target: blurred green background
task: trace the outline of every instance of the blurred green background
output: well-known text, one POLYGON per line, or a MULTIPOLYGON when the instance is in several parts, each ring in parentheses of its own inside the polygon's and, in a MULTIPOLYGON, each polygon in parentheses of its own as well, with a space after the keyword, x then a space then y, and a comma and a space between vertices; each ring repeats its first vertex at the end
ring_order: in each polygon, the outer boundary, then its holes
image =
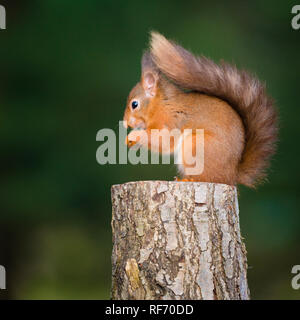
POLYGON ((268 92, 274 97, 280 113, 280 139, 278 151, 270 169, 269 182, 255 191, 241 187, 239 191, 241 228, 247 246, 249 267, 248 276, 252 299, 300 299, 300 291, 291 289, 292 265, 300 264, 299 155, 299 120, 300 32, 291 28, 291 9, 295 2, 282 1, 156 1, 44 0, 0 1, 7 11, 7 30, 0 30, 0 142, 1 146, 0 263, 7 269, 7 290, 0 290, 0 298, 19 299, 108 299, 110 295, 111 213, 110 188, 112 184, 135 180, 161 179, 172 180, 176 173, 175 167, 164 165, 98 165, 95 155, 100 142, 96 142, 96 132, 103 127, 116 129, 122 117, 128 92, 139 79, 141 54, 147 45, 149 31, 154 29, 177 41, 194 52, 206 55, 216 60, 224 59, 254 72, 267 83, 268 92))

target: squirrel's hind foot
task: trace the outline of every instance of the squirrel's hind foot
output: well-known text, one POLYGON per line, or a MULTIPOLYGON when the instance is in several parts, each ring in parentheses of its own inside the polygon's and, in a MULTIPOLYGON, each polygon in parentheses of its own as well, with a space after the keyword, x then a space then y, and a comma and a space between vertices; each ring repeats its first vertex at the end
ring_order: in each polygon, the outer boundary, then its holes
POLYGON ((184 179, 179 178, 176 176, 175 178, 174 176, 174 181, 179 182, 199 182, 199 180, 191 178, 182 178, 184 179))

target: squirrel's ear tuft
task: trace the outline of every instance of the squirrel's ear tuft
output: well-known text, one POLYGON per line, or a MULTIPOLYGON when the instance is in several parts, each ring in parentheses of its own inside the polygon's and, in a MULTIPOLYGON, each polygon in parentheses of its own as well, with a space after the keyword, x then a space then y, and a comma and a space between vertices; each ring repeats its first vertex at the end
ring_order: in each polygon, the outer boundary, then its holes
POLYGON ((149 50, 148 50, 146 51, 145 51, 142 57, 141 65, 142 67, 142 73, 143 73, 148 70, 158 71, 154 63, 149 50))
POLYGON ((158 74, 150 70, 147 71, 145 71, 142 75, 142 83, 145 93, 147 97, 153 97, 156 95, 158 78, 158 74))
POLYGON ((156 93, 158 80, 159 76, 158 74, 159 72, 154 63, 151 56, 150 52, 147 50, 144 54, 142 58, 142 74, 141 81, 146 94, 146 96, 151 97, 155 96, 156 93))

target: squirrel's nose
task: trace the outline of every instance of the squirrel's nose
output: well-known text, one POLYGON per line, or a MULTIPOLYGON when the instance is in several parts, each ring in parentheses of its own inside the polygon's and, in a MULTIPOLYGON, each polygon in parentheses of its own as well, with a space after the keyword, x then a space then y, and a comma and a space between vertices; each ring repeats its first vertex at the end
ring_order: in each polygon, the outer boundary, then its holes
POLYGON ((128 126, 132 128, 135 126, 136 126, 136 118, 132 116, 130 116, 128 122, 128 126))

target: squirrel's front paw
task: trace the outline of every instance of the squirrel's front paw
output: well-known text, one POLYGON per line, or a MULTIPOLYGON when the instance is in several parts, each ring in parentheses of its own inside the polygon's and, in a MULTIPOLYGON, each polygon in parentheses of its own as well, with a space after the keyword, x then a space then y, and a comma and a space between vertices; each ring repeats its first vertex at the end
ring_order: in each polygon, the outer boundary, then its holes
POLYGON ((132 148, 131 147, 135 145, 140 141, 141 137, 141 130, 134 130, 130 132, 126 138, 125 143, 128 147, 132 148))
POLYGON ((129 140, 129 138, 127 135, 125 142, 126 145, 130 148, 135 145, 136 145, 138 141, 129 140))

